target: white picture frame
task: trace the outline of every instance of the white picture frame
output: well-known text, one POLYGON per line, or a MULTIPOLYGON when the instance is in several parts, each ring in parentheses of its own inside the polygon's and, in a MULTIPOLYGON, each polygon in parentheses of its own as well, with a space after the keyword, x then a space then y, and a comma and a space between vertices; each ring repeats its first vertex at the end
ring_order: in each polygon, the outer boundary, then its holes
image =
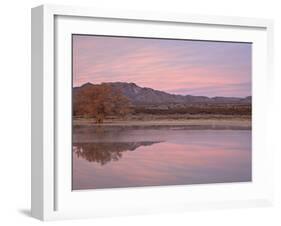
POLYGON ((273 21, 264 19, 214 16, 188 15, 164 13, 106 10, 66 6, 44 5, 32 9, 32 187, 31 213, 33 217, 43 220, 49 220, 135 214, 171 211, 183 211, 197 209, 245 207, 271 205, 273 201, 273 165, 272 152, 269 148, 266 138, 266 119, 272 107, 265 101, 271 96, 273 53, 273 21), (71 153, 68 142, 71 135, 71 120, 64 115, 69 115, 69 87, 63 84, 68 84, 71 80, 69 35, 76 32, 93 34, 97 32, 101 34, 135 35, 165 37, 176 34, 180 37, 185 37, 176 26, 183 28, 187 26, 194 27, 194 31, 190 32, 193 39, 218 39, 228 41, 238 40, 250 41, 254 43, 254 50, 259 57, 254 57, 253 68, 253 164, 253 182, 244 184, 239 183, 165 187, 117 189, 107 189, 100 191, 86 191, 73 193, 69 187, 71 183, 69 180, 71 160, 67 152, 71 153), (163 28, 175 27, 173 34, 163 30, 152 32, 160 23, 163 28), (105 29, 100 25, 105 19, 108 24, 105 29), (119 23, 121 29, 117 30, 115 24, 119 23), (139 28, 134 29, 137 23, 140 24, 139 28), (66 131, 63 136, 61 130, 66 131), (200 28, 197 33, 197 26, 200 28))

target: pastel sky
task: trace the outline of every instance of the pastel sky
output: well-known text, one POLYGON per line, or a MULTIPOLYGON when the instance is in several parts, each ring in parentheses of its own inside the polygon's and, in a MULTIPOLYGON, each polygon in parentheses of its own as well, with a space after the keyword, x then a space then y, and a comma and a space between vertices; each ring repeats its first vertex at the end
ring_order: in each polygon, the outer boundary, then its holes
POLYGON ((252 45, 248 43, 220 42, 184 40, 153 39, 145 38, 135 38, 100 36, 73 35, 73 86, 79 86, 85 83, 89 82, 97 84, 105 82, 132 82, 142 87, 149 87, 154 89, 176 94, 187 95, 200 95, 212 97, 217 96, 224 96, 243 97, 251 95, 251 51, 252 45))

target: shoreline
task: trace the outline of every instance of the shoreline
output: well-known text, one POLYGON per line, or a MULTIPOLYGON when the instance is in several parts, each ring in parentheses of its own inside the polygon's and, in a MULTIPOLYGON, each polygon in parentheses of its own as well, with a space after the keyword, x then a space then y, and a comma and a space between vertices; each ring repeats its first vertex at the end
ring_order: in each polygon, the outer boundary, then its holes
POLYGON ((118 119, 113 120, 105 119, 103 124, 96 124, 94 119, 73 119, 73 126, 76 127, 86 126, 95 127, 119 127, 154 128, 168 128, 175 127, 185 129, 219 129, 242 130, 251 130, 251 118, 240 118, 234 117, 236 118, 219 119, 215 118, 201 119, 203 118, 193 119, 176 119, 178 120, 170 119, 146 120, 140 121, 142 120, 116 120, 118 119))

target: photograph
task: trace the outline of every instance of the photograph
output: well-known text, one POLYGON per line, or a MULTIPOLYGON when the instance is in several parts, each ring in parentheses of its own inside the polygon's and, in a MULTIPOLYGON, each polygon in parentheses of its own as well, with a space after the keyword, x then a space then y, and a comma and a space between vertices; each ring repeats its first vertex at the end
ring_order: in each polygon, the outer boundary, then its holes
POLYGON ((72 190, 128 188, 133 187, 185 185, 197 185, 201 184, 251 182, 252 178, 252 42, 246 42, 145 37, 113 36, 82 34, 72 34, 72 88, 72 124, 72 155, 72 190))

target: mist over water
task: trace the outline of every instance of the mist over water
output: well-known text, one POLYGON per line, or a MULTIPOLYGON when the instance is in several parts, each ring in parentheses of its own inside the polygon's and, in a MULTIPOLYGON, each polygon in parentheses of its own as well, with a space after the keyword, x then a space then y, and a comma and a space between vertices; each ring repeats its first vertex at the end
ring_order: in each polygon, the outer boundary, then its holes
POLYGON ((73 190, 148 186, 178 185, 193 184, 234 182, 242 182, 251 181, 252 168, 251 161, 251 130, 190 130, 179 127, 163 128, 145 128, 129 126, 105 126, 97 127, 81 126, 74 129, 73 142, 73 190))

